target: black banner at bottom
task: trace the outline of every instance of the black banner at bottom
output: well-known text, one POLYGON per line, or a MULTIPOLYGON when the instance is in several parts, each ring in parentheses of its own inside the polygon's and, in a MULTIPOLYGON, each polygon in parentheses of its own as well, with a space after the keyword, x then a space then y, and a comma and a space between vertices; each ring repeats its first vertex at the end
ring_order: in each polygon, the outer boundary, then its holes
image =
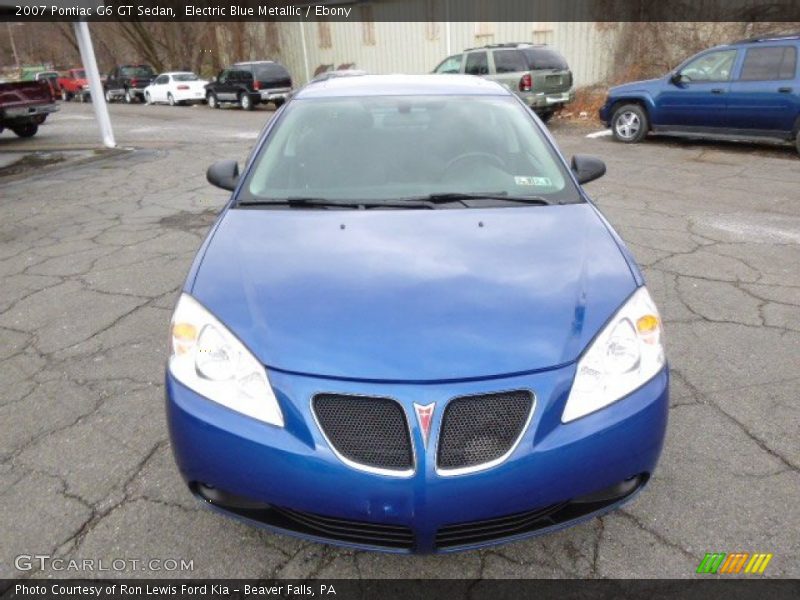
POLYGON ((516 600, 529 598, 538 600, 603 599, 645 598, 649 600, 676 598, 683 600, 704 600, 718 598, 733 600, 754 598, 776 600, 800 598, 800 580, 754 579, 714 579, 663 580, 448 580, 437 579, 423 580, 356 580, 334 579, 288 580, 142 580, 128 579, 88 580, 50 579, 0 580, 0 597, 4 600, 79 600, 88 599, 111 600, 266 600, 271 598, 305 600, 318 599, 354 600, 369 599, 392 600, 448 600, 459 598, 474 600, 516 600))

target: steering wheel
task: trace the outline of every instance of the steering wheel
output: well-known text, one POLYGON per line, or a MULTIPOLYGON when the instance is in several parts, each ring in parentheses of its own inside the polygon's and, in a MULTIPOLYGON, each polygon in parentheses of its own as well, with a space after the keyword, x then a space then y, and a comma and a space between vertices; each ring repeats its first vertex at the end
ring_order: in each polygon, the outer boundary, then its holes
POLYGON ((488 159, 501 169, 506 170, 506 165, 498 156, 485 152, 469 152, 457 156, 454 158, 444 167, 440 180, 444 179, 446 174, 457 164, 466 160, 477 159, 479 158, 484 159, 488 159))

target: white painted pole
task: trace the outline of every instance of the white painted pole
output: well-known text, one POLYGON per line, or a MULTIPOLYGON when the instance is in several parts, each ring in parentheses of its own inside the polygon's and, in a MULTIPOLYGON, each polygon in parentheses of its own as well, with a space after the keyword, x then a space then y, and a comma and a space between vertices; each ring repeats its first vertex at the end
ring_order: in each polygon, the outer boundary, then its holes
POLYGON ((450 56, 452 54, 451 47, 451 27, 449 6, 450 6, 449 0, 445 0, 445 20, 446 18, 445 27, 446 49, 446 56, 450 56))
POLYGON ((304 25, 303 20, 298 21, 300 26, 301 42, 302 47, 304 64, 305 76, 305 81, 306 83, 310 81, 310 73, 308 61, 308 56, 304 25))
POLYGON ((88 78, 92 102, 97 122, 100 129, 103 144, 109 148, 115 148, 116 144, 101 81, 88 25, 85 21, 77 21, 73 23, 83 65, 88 78))

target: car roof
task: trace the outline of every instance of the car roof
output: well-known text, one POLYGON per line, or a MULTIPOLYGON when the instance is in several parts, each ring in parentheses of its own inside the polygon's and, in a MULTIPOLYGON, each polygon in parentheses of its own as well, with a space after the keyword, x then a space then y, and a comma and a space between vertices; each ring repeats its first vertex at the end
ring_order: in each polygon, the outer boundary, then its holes
POLYGON ((276 64, 275 61, 269 60, 264 60, 262 61, 244 61, 233 63, 234 66, 244 66, 264 64, 276 64))
POLYGON ((492 81, 469 75, 448 75, 428 74, 426 75, 365 75, 354 77, 336 77, 310 83, 296 94, 295 99, 360 96, 419 95, 462 95, 511 96, 511 91, 492 81))
POLYGON ((164 75, 174 75, 183 74, 196 75, 194 72, 190 71, 172 71, 168 72, 164 72, 159 74, 159 76, 164 75))
POLYGON ((537 44, 526 42, 508 42, 506 43, 499 43, 489 44, 482 46, 468 48, 463 52, 467 52, 483 50, 506 49, 544 48, 550 48, 550 46, 546 44, 537 44))

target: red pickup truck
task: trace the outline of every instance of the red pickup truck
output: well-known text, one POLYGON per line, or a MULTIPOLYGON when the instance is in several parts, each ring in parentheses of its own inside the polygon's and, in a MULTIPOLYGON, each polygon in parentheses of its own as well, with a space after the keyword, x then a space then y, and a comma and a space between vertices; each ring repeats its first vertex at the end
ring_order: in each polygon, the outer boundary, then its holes
POLYGON ((65 101, 76 99, 82 102, 86 101, 90 95, 88 81, 86 77, 85 70, 81 68, 75 68, 67 70, 58 80, 58 85, 62 100, 65 101))
POLYGON ((50 86, 47 81, 34 81, 4 82, 0 81, 0 132, 7 128, 14 132, 17 136, 25 138, 34 136, 38 130, 38 126, 43 123, 49 114, 58 110, 53 97, 50 86))

